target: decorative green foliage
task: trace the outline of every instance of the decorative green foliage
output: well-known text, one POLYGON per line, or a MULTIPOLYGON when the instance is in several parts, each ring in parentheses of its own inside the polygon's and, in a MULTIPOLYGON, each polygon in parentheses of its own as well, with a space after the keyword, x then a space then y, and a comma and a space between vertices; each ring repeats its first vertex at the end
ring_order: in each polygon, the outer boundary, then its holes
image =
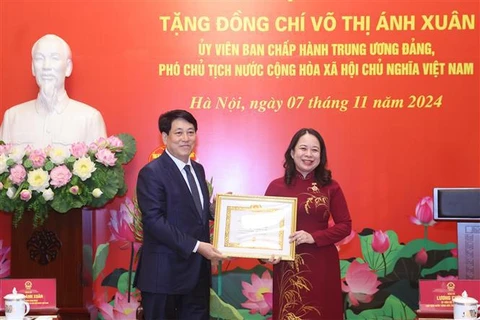
POLYGON ((103 206, 117 196, 122 196, 126 193, 127 187, 124 180, 124 171, 123 166, 132 159, 136 151, 135 139, 130 134, 121 134, 107 138, 100 138, 88 146, 83 143, 72 144, 69 149, 61 147, 50 147, 43 149, 33 150, 29 148, 22 149, 11 145, 2 145, 0 152, 0 211, 14 213, 13 222, 15 227, 21 219, 25 210, 34 212, 33 226, 42 225, 50 212, 66 213, 72 209, 85 207, 98 208, 103 206))
MULTIPOLYGON (((376 271, 378 276, 382 276, 389 273, 393 270, 395 264, 398 259, 397 257, 398 253, 403 247, 403 245, 399 244, 397 234, 393 231, 386 231, 387 234, 390 240, 390 246, 388 250, 383 254, 385 258, 386 267, 382 256, 383 255, 373 251, 372 246, 372 242, 373 234, 365 235, 359 234, 361 245, 362 254, 364 259, 369 265, 371 269, 376 271)), ((364 230, 362 233, 366 232, 364 230)))
POLYGON ((106 260, 108 256, 109 250, 109 243, 103 243, 105 244, 100 244, 97 248, 95 257, 93 265, 93 280, 96 280, 98 276, 105 267, 106 260))
MULTIPOLYGON (((441 244, 425 239, 416 239, 404 244, 399 243, 397 234, 391 230, 387 231, 390 247, 382 254, 375 252, 372 248, 373 229, 364 229, 359 235, 363 257, 356 257, 355 260, 367 263, 370 269, 377 274, 378 279, 381 283, 378 287, 378 291, 374 294, 370 302, 362 303, 356 306, 346 304, 345 314, 347 319, 416 319, 414 310, 418 309, 418 281, 423 278, 435 279, 437 274, 448 275, 457 275, 457 258, 453 257, 451 250, 457 247, 454 243, 441 244), (423 254, 423 259, 418 259, 419 253, 423 254)), ((340 260, 341 275, 343 279, 351 264, 349 260, 340 260)))
POLYGON ((444 259, 440 261, 435 265, 431 268, 423 268, 421 272, 421 277, 425 277, 429 275, 435 274, 441 271, 456 270, 458 269, 458 259, 453 257, 449 257, 444 259))
POLYGON ((129 284, 130 286, 130 292, 134 292, 135 288, 132 286, 133 280, 135 276, 135 272, 131 272, 130 277, 128 270, 127 271, 122 273, 119 278, 117 284, 118 291, 122 293, 123 294, 127 293, 128 289, 129 284), (130 285, 129 282, 129 276, 130 278, 130 285))
POLYGON ((389 319, 390 320, 416 319, 416 313, 414 312, 400 300, 391 294, 386 300, 382 308, 376 309, 369 309, 362 312, 358 314, 353 313, 350 309, 347 309, 345 314, 347 319, 358 319, 373 320, 371 319, 385 320, 389 319))
POLYGON ((210 310, 211 308, 210 316, 216 318, 224 319, 239 320, 243 320, 244 318, 233 306, 224 302, 216 293, 213 289, 210 289, 210 310))

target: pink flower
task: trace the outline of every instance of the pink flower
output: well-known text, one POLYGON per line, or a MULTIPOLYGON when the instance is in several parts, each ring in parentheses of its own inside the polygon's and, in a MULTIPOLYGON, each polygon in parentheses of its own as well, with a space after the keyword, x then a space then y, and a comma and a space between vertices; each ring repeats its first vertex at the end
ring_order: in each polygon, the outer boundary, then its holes
POLYGON ((11 144, 7 144, 3 145, 0 145, 0 155, 8 155, 10 152, 10 150, 12 146, 11 144))
POLYGON ((124 146, 123 141, 119 138, 115 136, 109 136, 107 140, 110 147, 115 148, 122 148, 124 146))
POLYGON ((270 309, 274 308, 273 307, 273 293, 271 292, 265 292, 264 294, 263 292, 264 299, 270 309))
POLYGON ((23 165, 17 164, 10 169, 10 174, 9 178, 14 184, 19 185, 24 181, 27 175, 27 173, 23 165))
POLYGON ((425 249, 423 247, 415 256, 415 262, 420 265, 425 265, 428 259, 428 255, 425 249))
POLYGON ((79 192, 79 188, 76 184, 75 186, 73 186, 69 189, 70 193, 75 194, 73 195, 77 195, 79 192))
POLYGON ((77 143, 73 143, 71 146, 70 151, 73 157, 79 158, 84 157, 87 153, 89 148, 88 147, 84 142, 79 142, 77 143))
POLYGON ((133 218, 130 212, 133 212, 135 209, 133 204, 130 199, 127 198, 123 204, 122 203, 118 212, 115 210, 110 210, 110 220, 108 226, 112 235, 111 236, 110 241, 119 241, 128 243, 135 242, 135 237, 131 227, 133 223, 133 218))
POLYGON ((271 305, 270 307, 265 299, 265 293, 273 293, 273 284, 270 272, 267 270, 263 273, 261 278, 256 274, 252 272, 251 279, 252 283, 250 284, 242 280, 242 292, 247 299, 248 300, 240 305, 245 308, 250 309, 250 314, 260 313, 262 315, 266 315, 271 309, 271 305))
POLYGON ((54 186, 56 188, 61 187, 65 185, 70 181, 72 177, 72 173, 70 171, 65 165, 60 165, 62 166, 55 167, 50 173, 50 179, 51 177, 50 185, 54 186))
POLYGON ((106 148, 108 144, 108 140, 106 139, 107 138, 102 137, 98 138, 95 142, 95 143, 98 147, 98 149, 101 149, 106 148))
POLYGON ((25 150, 24 150, 26 155, 28 155, 33 151, 33 147, 31 145, 27 145, 25 148, 25 150))
POLYGON ((4 183, 0 182, 0 190, 2 190, 4 185, 2 184, 4 183))
POLYGON ((31 151, 28 157, 29 160, 32 161, 32 164, 34 168, 42 168, 46 161, 46 155, 44 151, 40 149, 36 149, 36 150, 31 151))
POLYGON ((115 157, 114 153, 107 149, 100 149, 95 155, 96 159, 97 157, 97 162, 99 162, 105 165, 106 166, 114 166, 117 159, 115 157))
POLYGON ((342 281, 342 290, 347 293, 349 298, 352 305, 357 306, 361 303, 368 303, 372 301, 374 294, 378 291, 378 287, 381 283, 378 279, 377 275, 369 268, 368 264, 362 264, 355 260, 354 260, 349 267, 346 273, 345 278, 346 284, 342 281))
POLYGON ((113 306, 110 303, 103 302, 97 307, 105 320, 129 320, 136 319, 136 311, 139 306, 139 302, 135 299, 134 295, 130 297, 130 302, 128 302, 128 296, 116 291, 113 306))
POLYGON ((373 236, 372 243, 372 247, 373 251, 374 251, 381 254, 386 252, 389 248, 390 246, 389 237, 387 233, 380 230, 376 231, 374 231, 373 236))
POLYGON ((31 191, 25 189, 20 192, 20 199, 24 201, 27 201, 31 199, 32 197, 31 191))
POLYGON ((453 257, 458 257, 458 249, 456 248, 454 248, 450 250, 451 253, 453 257))
POLYGON ((94 153, 98 151, 99 149, 98 145, 95 143, 93 142, 89 144, 89 151, 94 152, 94 153))
POLYGON ((0 240, 0 279, 3 278, 8 277, 10 274, 10 260, 7 260, 7 257, 10 251, 10 247, 3 247, 3 240, 0 240))
POLYGON ((431 197, 427 196, 427 197, 422 198, 417 205, 415 211, 415 217, 410 217, 411 222, 418 225, 431 226, 435 224, 435 222, 433 219, 433 201, 431 197))

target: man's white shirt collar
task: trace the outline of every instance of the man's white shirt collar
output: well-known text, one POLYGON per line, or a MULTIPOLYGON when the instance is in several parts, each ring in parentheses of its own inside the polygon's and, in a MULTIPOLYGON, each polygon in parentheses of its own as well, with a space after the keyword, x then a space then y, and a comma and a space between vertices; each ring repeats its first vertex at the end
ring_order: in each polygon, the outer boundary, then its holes
POLYGON ((189 156, 188 161, 189 162, 185 163, 181 160, 173 156, 168 150, 169 149, 165 149, 166 154, 167 153, 177 166, 181 172, 184 170, 185 165, 190 165, 191 167, 191 161, 189 156))

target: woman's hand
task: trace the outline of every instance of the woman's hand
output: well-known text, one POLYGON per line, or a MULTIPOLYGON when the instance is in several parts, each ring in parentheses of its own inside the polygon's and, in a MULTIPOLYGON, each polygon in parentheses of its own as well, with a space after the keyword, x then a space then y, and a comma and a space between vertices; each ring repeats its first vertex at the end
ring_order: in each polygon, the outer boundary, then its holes
POLYGON ((303 230, 301 230, 293 233, 290 237, 290 242, 295 242, 296 244, 297 245, 307 243, 307 244, 311 244, 315 243, 315 242, 311 234, 303 230))
POLYGON ((268 259, 261 259, 262 262, 266 263, 277 264, 281 261, 281 257, 276 257, 273 255, 268 259))

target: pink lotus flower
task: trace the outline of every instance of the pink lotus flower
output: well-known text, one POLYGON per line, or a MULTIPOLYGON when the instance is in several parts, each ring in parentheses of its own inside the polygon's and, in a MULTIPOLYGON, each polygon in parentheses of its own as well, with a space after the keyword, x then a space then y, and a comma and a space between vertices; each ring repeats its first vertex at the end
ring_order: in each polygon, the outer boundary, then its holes
POLYGON ((27 190, 22 190, 20 193, 20 199, 24 201, 27 201, 31 199, 32 197, 31 191, 27 190))
POLYGON ((274 308, 273 307, 273 293, 271 292, 265 292, 264 294, 263 292, 264 299, 270 309, 274 308))
POLYGON ((88 146, 83 142, 79 142, 77 143, 73 143, 71 146, 70 151, 73 157, 79 158, 83 157, 87 154, 88 150, 88 146))
POLYGON ((342 290, 347 293, 352 305, 357 306, 361 303, 368 303, 372 301, 374 294, 378 291, 378 287, 381 283, 378 279, 377 275, 369 268, 368 264, 362 264, 355 260, 354 260, 349 267, 345 276, 345 280, 346 284, 342 281, 342 290))
POLYGON ((65 185, 70 181, 72 177, 72 173, 70 171, 65 165, 61 165, 61 166, 56 167, 51 171, 50 176, 51 179, 50 184, 56 188, 61 187, 65 185))
POLYGON ((418 225, 431 226, 435 224, 435 222, 433 219, 433 201, 431 197, 427 196, 427 197, 422 198, 418 203, 415 210, 415 217, 410 217, 411 222, 418 225))
POLYGON ((27 175, 27 173, 23 165, 17 164, 10 169, 10 174, 9 178, 12 182, 13 184, 20 185, 25 179, 27 175))
POLYGON ((126 198, 125 202, 120 205, 120 211, 110 210, 110 220, 108 224, 109 229, 111 233, 111 237, 109 241, 114 242, 116 241, 123 242, 121 249, 126 249, 128 244, 135 243, 135 249, 139 248, 140 244, 136 242, 135 236, 132 230, 132 226, 134 222, 132 216, 129 212, 134 212, 135 208, 134 205, 130 199, 126 198))
POLYGON ((25 148, 25 150, 24 150, 26 155, 28 155, 33 151, 33 147, 31 145, 27 145, 25 148))
POLYGON ((110 303, 103 302, 97 307, 105 320, 132 320, 136 319, 136 311, 139 306, 139 302, 135 299, 134 295, 130 297, 130 301, 129 303, 127 295, 122 294, 117 291, 115 295, 114 300, 113 307, 110 303))
POLYGON ((97 161, 105 165, 106 166, 114 166, 117 159, 115 157, 114 153, 107 149, 100 149, 95 155, 95 156, 97 159, 97 161))
POLYGON ((0 155, 8 155, 10 152, 10 150, 12 146, 11 144, 7 144, 3 145, 0 145, 0 155))
POLYGON ((425 249, 423 247, 415 256, 415 262, 420 265, 425 265, 428 259, 428 255, 425 249))
POLYGON ((3 240, 0 240, 0 278, 4 278, 9 276, 10 274, 10 260, 7 260, 7 257, 10 251, 10 247, 3 247, 3 240))
POLYGON ((372 250, 376 252, 382 254, 388 250, 390 246, 389 237, 387 233, 380 230, 376 231, 375 230, 373 234, 372 245, 372 250))
POLYGON ((40 149, 36 149, 31 152, 28 157, 29 160, 32 161, 32 164, 34 168, 42 168, 46 161, 46 155, 44 151, 40 149))
MULTIPOLYGON (((263 293, 263 294, 265 301, 271 310, 273 307, 273 293, 267 292, 265 293, 263 293)), ((273 320, 273 317, 270 317, 265 320, 273 320)))
POLYGON ((122 140, 115 136, 111 136, 107 138, 107 139, 109 146, 109 147, 116 148, 122 148, 124 145, 122 140))
POLYGON ((99 146, 94 142, 93 142, 89 144, 89 151, 93 152, 94 153, 98 151, 99 150, 99 146))
POLYGON ((79 192, 79 188, 76 184, 75 186, 70 187, 69 192, 75 195, 77 195, 79 192))
POLYGON ((242 281, 242 292, 247 299, 248 300, 240 305, 245 308, 250 309, 250 314, 256 314, 257 312, 262 315, 266 315, 271 309, 271 305, 269 305, 265 299, 267 293, 273 293, 273 284, 270 272, 267 270, 263 273, 261 278, 256 274, 252 272, 251 278, 252 284, 242 281))
POLYGON ((108 140, 106 138, 102 137, 101 137, 97 139, 94 143, 97 145, 98 149, 102 149, 107 147, 108 143, 108 140))

